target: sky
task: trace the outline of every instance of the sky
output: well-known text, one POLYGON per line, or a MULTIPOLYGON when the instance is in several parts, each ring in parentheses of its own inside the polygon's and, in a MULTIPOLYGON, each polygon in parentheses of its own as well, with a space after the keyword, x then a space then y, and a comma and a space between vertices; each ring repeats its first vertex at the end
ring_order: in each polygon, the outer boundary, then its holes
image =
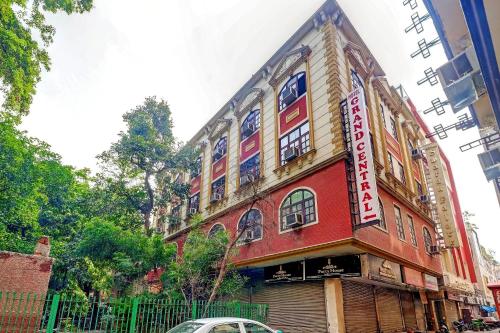
MULTIPOLYGON (((171 108, 175 125, 174 134, 184 141, 188 141, 322 4, 324 0, 213 0, 94 0, 95 6, 91 13, 69 16, 62 14, 49 16, 49 21, 57 30, 54 42, 49 48, 52 61, 51 71, 43 73, 42 81, 38 85, 30 115, 24 119, 22 126, 29 134, 47 142, 62 156, 63 162, 80 168, 87 167, 97 171, 95 156, 107 149, 125 127, 122 118, 123 114, 143 102, 146 96, 155 96, 167 100, 171 108)), ((337 0, 385 72, 390 83, 394 85, 402 84, 419 111, 426 109, 436 96, 446 100, 439 85, 433 86, 416 84, 427 67, 437 68, 447 61, 441 45, 433 47, 429 58, 411 59, 409 55, 417 49, 417 41, 424 37, 429 41, 437 35, 430 20, 424 23, 424 32, 418 36, 415 32, 406 34, 403 29, 410 24, 410 16, 414 11, 397 0, 337 0)), ((476 128, 465 131, 449 132, 449 138, 438 141, 451 161, 462 210, 475 214, 471 221, 477 225, 481 243, 494 250, 500 259, 500 209, 492 184, 487 183, 476 156, 480 148, 464 153, 459 151, 459 146, 480 137, 476 128)), ((458 121, 452 111, 448 108, 445 115, 425 115, 424 119, 431 127, 439 123, 446 125, 458 121)), ((427 11, 419 0, 417 10, 422 16, 427 11)))

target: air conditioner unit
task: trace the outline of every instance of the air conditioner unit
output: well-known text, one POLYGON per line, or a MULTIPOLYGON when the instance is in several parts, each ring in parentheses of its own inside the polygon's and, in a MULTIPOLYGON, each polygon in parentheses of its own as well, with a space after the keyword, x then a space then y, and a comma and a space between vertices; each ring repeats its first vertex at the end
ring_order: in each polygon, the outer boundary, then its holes
POLYGON ((297 98, 297 92, 295 88, 291 87, 286 87, 283 92, 282 95, 282 101, 288 106, 294 102, 297 98))
POLYGON ((484 152, 478 155, 484 173, 488 181, 495 179, 500 177, 500 147, 496 147, 492 149, 484 152))
POLYGON ((428 195, 420 195, 419 197, 419 201, 422 203, 427 203, 431 200, 430 199, 428 195))
POLYGON ((251 173, 246 173, 240 177, 240 185, 244 185, 252 183, 255 179, 254 175, 251 173))
POLYGON ((470 47, 456 56, 448 62, 437 69, 437 72, 446 95, 452 108, 455 113, 472 104, 482 95, 487 91, 481 73, 474 48, 470 47))
POLYGON ((431 245, 429 251, 430 249, 430 254, 439 254, 440 252, 440 247, 437 245, 431 245))
POLYGON ((243 235, 242 240, 245 242, 249 242, 253 240, 254 240, 254 231, 252 230, 246 230, 243 235))
POLYGON ((196 208, 192 207, 190 208, 189 209, 189 215, 193 215, 197 213, 198 211, 196 208))
POLYGON ((220 201, 222 199, 222 195, 219 193, 213 193, 211 196, 211 198, 210 203, 214 203, 220 201))
POLYGON ((412 159, 417 160, 417 159, 421 159, 423 156, 421 149, 415 148, 417 149, 412 149, 411 153, 412 159))
POLYGON ((247 137, 248 137, 255 132, 255 124, 251 123, 247 123, 242 130, 243 135, 247 137))
POLYGON ((214 160, 219 160, 224 154, 225 153, 223 149, 217 149, 214 153, 214 160))
POLYGON ((297 147, 292 147, 287 149, 286 149, 284 153, 284 159, 288 162, 296 158, 300 155, 299 150, 297 147))
POLYGON ((296 214, 291 214, 286 216, 285 219, 285 228, 294 228, 299 227, 303 225, 303 218, 302 214, 294 213, 296 214))

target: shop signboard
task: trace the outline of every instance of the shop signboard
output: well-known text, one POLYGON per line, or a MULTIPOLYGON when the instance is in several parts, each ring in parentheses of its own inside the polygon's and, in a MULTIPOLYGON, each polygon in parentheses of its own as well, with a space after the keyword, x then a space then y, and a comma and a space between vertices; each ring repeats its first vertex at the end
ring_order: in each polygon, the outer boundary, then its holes
POLYGON ((439 289, 437 277, 431 275, 425 274, 424 273, 424 278, 425 288, 429 290, 435 291, 439 291, 439 289))
POLYGON ((297 262, 294 262, 277 265, 264 268, 264 276, 265 282, 269 283, 274 282, 283 282, 304 281, 304 275, 303 264, 302 260, 297 262))
POLYGON ((369 277, 372 279, 379 280, 387 282, 391 282, 402 283, 402 279, 401 268, 399 264, 390 261, 367 253, 368 259, 368 267, 369 277))
POLYGON ((305 261, 305 279, 317 279, 346 276, 347 277, 357 277, 361 276, 361 264, 359 255, 347 255, 349 256, 328 257, 309 259, 305 261))
POLYGON ((348 108, 348 115, 352 148, 352 153, 355 173, 357 194, 358 199, 360 223, 357 227, 367 226, 380 223, 380 211, 377 190, 375 171, 369 132, 368 115, 364 94, 361 88, 357 88, 348 94, 347 100, 348 108))
POLYGON ((425 146, 425 150, 429 168, 430 178, 430 184, 435 195, 435 203, 439 222, 443 231, 443 236, 446 247, 456 247, 460 246, 457 230, 454 219, 454 213, 452 206, 441 159, 438 143, 432 143, 425 146))
POLYGON ((412 285, 419 288, 424 288, 425 286, 423 279, 422 272, 403 266, 403 272, 404 282, 407 284, 412 285))

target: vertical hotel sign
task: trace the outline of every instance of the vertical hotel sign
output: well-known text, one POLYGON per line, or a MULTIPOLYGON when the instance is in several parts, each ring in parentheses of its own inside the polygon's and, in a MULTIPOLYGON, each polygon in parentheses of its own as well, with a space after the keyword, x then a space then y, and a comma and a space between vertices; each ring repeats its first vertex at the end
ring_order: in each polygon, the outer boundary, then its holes
POLYGON ((444 242, 446 247, 459 247, 459 241, 453 213, 448 190, 446 183, 439 150, 437 143, 431 143, 424 147, 429 166, 431 186, 434 192, 436 203, 437 214, 443 233, 444 242))
POLYGON ((360 87, 350 92, 347 99, 349 118, 349 122, 356 182, 358 201, 359 207, 360 223, 359 227, 378 224, 380 219, 380 212, 377 191, 374 165, 368 122, 368 116, 364 94, 360 87))

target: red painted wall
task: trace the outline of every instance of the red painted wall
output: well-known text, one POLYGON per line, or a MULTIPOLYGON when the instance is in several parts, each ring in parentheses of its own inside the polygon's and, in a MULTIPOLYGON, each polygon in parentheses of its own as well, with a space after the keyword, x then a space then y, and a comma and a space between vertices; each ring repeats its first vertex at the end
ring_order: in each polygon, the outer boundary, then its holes
POLYGON ((441 272, 441 266, 438 256, 430 256, 425 250, 423 235, 423 227, 427 226, 432 235, 433 231, 433 227, 383 189, 379 188, 378 193, 383 204, 387 231, 384 231, 376 227, 369 227, 358 229, 355 233, 356 238, 369 244, 419 265, 439 273, 441 272), (394 205, 396 204, 401 210, 406 240, 402 242, 398 237, 395 216, 394 205), (417 247, 414 247, 411 242, 409 226, 408 225, 408 215, 412 216, 414 223, 417 241, 417 247))
MULTIPOLYGON (((261 210, 263 217, 263 239, 246 245, 239 246, 239 252, 235 261, 245 260, 317 245, 347 238, 352 237, 352 231, 348 198, 345 165, 343 161, 327 167, 313 174, 303 178, 272 193, 264 200, 259 201, 255 207, 261 210), (317 205, 317 224, 312 224, 296 231, 285 232, 280 234, 279 219, 279 208, 283 199, 292 191, 301 187, 308 188, 315 193, 317 205)), ((234 235, 237 227, 237 223, 247 207, 234 210, 204 226, 207 233, 211 226, 216 223, 221 223, 234 235)), ((184 237, 175 240, 178 244, 178 253, 181 254, 184 237)))

